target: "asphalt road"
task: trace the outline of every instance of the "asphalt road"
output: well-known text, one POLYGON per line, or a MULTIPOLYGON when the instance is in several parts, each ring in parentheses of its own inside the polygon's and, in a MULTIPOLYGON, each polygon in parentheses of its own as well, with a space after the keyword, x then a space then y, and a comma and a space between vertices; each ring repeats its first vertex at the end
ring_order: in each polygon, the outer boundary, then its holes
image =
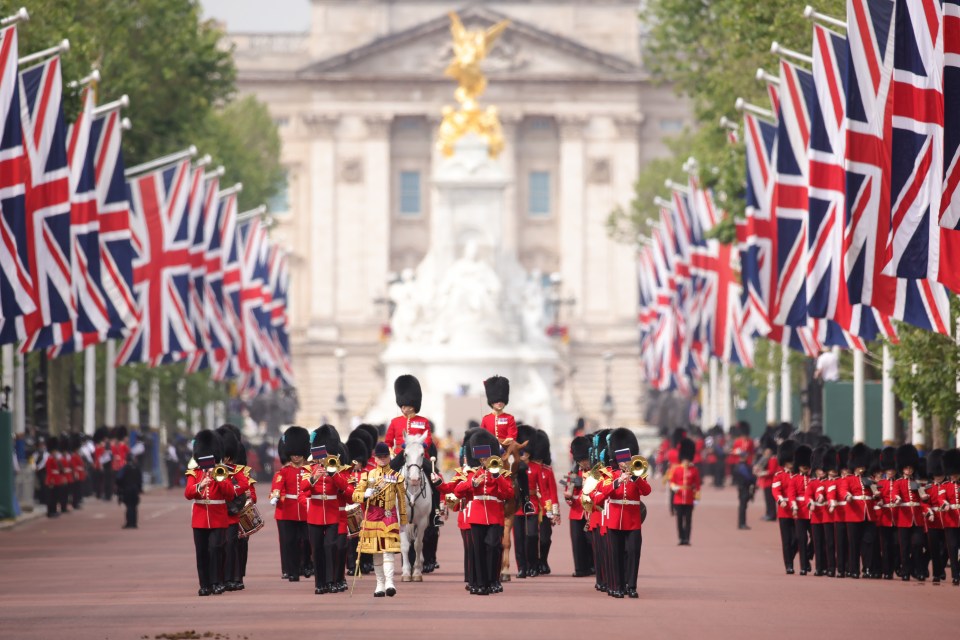
POLYGON ((418 583, 399 584, 396 598, 373 599, 373 576, 360 578, 354 594, 314 595, 312 580, 281 582, 276 527, 269 504, 263 511, 268 525, 251 539, 246 591, 199 599, 190 522, 190 506, 179 491, 153 490, 141 502, 139 530, 121 530, 123 509, 114 503, 88 502, 83 510, 52 520, 40 518, 0 533, 0 639, 145 639, 204 637, 236 640, 297 637, 368 638, 542 638, 594 638, 599 634, 640 638, 807 638, 818 635, 906 637, 919 633, 929 637, 953 637, 960 623, 960 588, 894 581, 858 581, 783 575, 776 524, 760 522, 760 504, 751 506, 751 531, 736 530, 735 491, 707 489, 693 516, 692 546, 677 547, 675 524, 668 514, 662 484, 655 480, 643 536, 638 600, 615 600, 593 590, 593 578, 573 578, 567 521, 553 532, 552 575, 508 583, 503 594, 486 597, 471 596, 462 588, 462 545, 453 520, 440 531, 439 570, 418 583))

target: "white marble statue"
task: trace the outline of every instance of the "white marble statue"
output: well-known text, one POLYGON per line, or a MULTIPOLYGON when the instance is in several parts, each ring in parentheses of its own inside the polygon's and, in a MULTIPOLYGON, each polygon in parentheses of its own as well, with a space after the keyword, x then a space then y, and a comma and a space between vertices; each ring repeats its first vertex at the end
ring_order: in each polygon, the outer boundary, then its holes
POLYGON ((464 245, 463 254, 442 277, 437 288, 434 307, 436 323, 434 333, 435 342, 442 344, 490 344, 502 339, 504 329, 501 311, 501 282, 493 268, 479 255, 477 242, 470 240, 464 245))
POLYGON ((544 344, 549 342, 545 332, 546 328, 546 298, 541 275, 539 270, 533 270, 525 280, 522 297, 520 301, 524 341, 529 344, 544 344))
POLYGON ((421 310, 420 301, 413 269, 407 268, 402 271, 399 278, 389 286, 388 296, 395 305, 390 322, 392 339, 398 342, 413 342, 417 328, 421 310))

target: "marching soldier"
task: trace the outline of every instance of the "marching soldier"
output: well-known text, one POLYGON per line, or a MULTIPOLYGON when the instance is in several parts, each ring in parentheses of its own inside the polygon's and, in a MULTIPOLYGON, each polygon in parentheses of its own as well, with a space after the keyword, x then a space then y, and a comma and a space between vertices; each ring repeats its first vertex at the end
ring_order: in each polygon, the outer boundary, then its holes
POLYGON ((777 459, 780 469, 774 476, 771 489, 777 504, 777 517, 779 525, 783 558, 787 574, 795 574, 794 561, 797 552, 796 539, 796 528, 793 518, 793 512, 790 506, 788 496, 788 489, 792 484, 794 457, 796 449, 796 442, 792 440, 784 440, 778 447, 777 459))
POLYGON ((946 579, 945 572, 946 555, 945 544, 945 523, 943 517, 943 513, 939 508, 938 499, 945 476, 943 461, 944 451, 940 449, 934 449, 926 457, 926 469, 929 482, 926 488, 927 500, 922 506, 927 522, 928 546, 932 567, 932 583, 937 584, 946 579))
POLYGON ((57 508, 59 501, 59 494, 61 483, 61 466, 58 460, 60 444, 59 439, 55 436, 51 436, 46 441, 46 449, 48 454, 44 466, 44 484, 46 488, 46 492, 47 518, 53 518, 58 517, 57 508))
MULTIPOLYGON (((247 485, 247 499, 255 505, 258 501, 256 487, 256 480, 253 476, 253 468, 248 465, 246 448, 243 442, 242 435, 238 427, 230 423, 222 425, 232 432, 238 444, 237 455, 233 469, 235 473, 242 475, 247 485)), ((238 552, 239 576, 234 586, 236 591, 245 589, 244 580, 248 560, 249 542, 249 537, 238 538, 237 548, 238 552)))
POLYGON ((896 493, 895 488, 896 474, 895 447, 888 446, 883 448, 880 453, 879 466, 883 475, 877 483, 878 490, 876 503, 874 507, 877 518, 876 522, 882 561, 881 571, 883 579, 892 581, 894 571, 898 564, 898 544, 895 523, 895 504, 896 493))
POLYGON ((948 561, 950 565, 952 582, 953 586, 960 586, 960 561, 958 557, 960 542, 960 450, 954 448, 945 452, 943 458, 944 473, 948 480, 942 483, 936 499, 936 503, 941 511, 943 519, 945 539, 948 561))
POLYGON ((520 452, 517 483, 520 493, 518 497, 513 527, 515 555, 518 569, 517 578, 522 579, 539 575, 539 521, 541 510, 541 501, 547 491, 543 484, 543 478, 539 464, 531 459, 531 453, 535 450, 538 437, 537 430, 528 425, 522 424, 517 427, 516 434, 517 441, 526 445, 520 452))
POLYGON ((837 489, 838 500, 847 502, 846 514, 847 544, 847 563, 848 577, 859 579, 862 560, 864 577, 872 577, 873 542, 876 536, 874 521, 875 513, 873 509, 874 495, 874 487, 872 479, 865 476, 871 457, 871 451, 864 443, 857 443, 850 449, 849 468, 853 471, 837 489))
POLYGON ((276 515, 282 548, 281 561, 287 560, 282 569, 283 573, 290 582, 298 582, 302 573, 308 576, 313 575, 312 566, 308 572, 304 571, 303 540, 307 538, 307 511, 306 498, 301 489, 301 474, 310 450, 309 432, 301 426, 290 426, 281 437, 281 444, 285 454, 290 460, 277 472, 280 477, 276 494, 272 496, 271 503, 276 499, 277 511, 276 515))
POLYGON ((811 570, 810 557, 807 551, 811 535, 810 515, 807 500, 807 487, 810 481, 812 450, 808 445, 801 445, 796 448, 794 456, 794 465, 798 472, 791 478, 791 482, 787 488, 787 498, 790 504, 794 521, 796 534, 796 542, 800 557, 800 576, 807 575, 811 570))
POLYGON ((899 447, 896 452, 897 469, 900 476, 895 483, 895 513, 900 551, 901 569, 901 580, 909 581, 912 576, 923 582, 921 561, 925 535, 925 525, 921 504, 926 494, 921 488, 915 476, 920 461, 917 449, 911 444, 906 444, 899 447))
POLYGON ((551 465, 552 461, 551 449, 549 437, 541 428, 538 432, 537 446, 532 453, 535 462, 540 464, 542 478, 541 487, 546 492, 543 496, 542 505, 542 516, 540 521, 539 542, 540 574, 548 576, 551 572, 548 561, 552 540, 552 528, 560 524, 557 481, 551 465))
POLYGON ((350 489, 347 475, 341 467, 335 453, 326 446, 318 443, 315 437, 311 450, 313 464, 304 468, 301 477, 301 490, 307 498, 308 535, 312 548, 315 588, 316 595, 334 592, 338 589, 336 576, 337 570, 340 519, 339 498, 350 489))
POLYGON ((474 585, 469 591, 475 595, 488 595, 499 591, 502 587, 497 587, 502 555, 502 544, 504 521, 504 502, 514 497, 514 485, 503 471, 493 465, 488 469, 487 464, 499 448, 499 443, 494 435, 484 430, 479 430, 470 437, 470 445, 467 455, 467 462, 471 469, 466 478, 457 485, 455 494, 466 506, 466 519, 470 526, 471 545, 473 564, 474 585))
MULTIPOLYGON (((811 458, 811 467, 813 474, 806 488, 806 502, 810 515, 810 523, 815 555, 816 567, 815 576, 829 575, 830 565, 827 558, 827 540, 825 523, 827 514, 825 485, 826 473, 825 468, 829 450, 828 446, 820 445, 813 450, 811 458)), ((832 529, 832 523, 828 526, 832 529)))
POLYGON ((418 379, 411 375, 401 375, 396 380, 394 385, 397 404, 401 411, 402 415, 394 418, 390 423, 387 429, 384 440, 394 454, 399 454, 407 434, 414 435, 426 434, 425 447, 432 442, 428 418, 418 415, 421 407, 422 399, 422 392, 418 379))
POLYGON ((695 443, 685 437, 680 443, 678 452, 679 464, 672 469, 670 477, 670 486, 673 493, 673 505, 677 520, 679 540, 679 545, 689 546, 692 526, 692 514, 695 503, 699 498, 701 483, 700 475, 693 463, 695 452, 695 443))
POLYGON ((502 446, 505 447, 518 439, 517 425, 513 416, 505 412, 505 407, 509 401, 509 379, 497 375, 485 380, 484 385, 488 404, 493 412, 486 415, 481 419, 481 427, 494 435, 502 446))
POLYGON ((226 590, 223 584, 223 564, 225 536, 228 525, 226 502, 242 494, 242 490, 231 482, 227 473, 217 474, 217 466, 223 459, 223 445, 218 435, 211 430, 202 430, 194 437, 193 456, 197 466, 187 471, 187 483, 184 494, 186 499, 192 501, 192 522, 199 583, 199 596, 220 595, 226 590))
POLYGON ((828 477, 827 490, 828 510, 833 516, 834 521, 837 576, 841 578, 846 577, 850 568, 848 564, 849 554, 849 545, 846 525, 848 520, 848 500, 840 497, 841 487, 845 485, 846 479, 850 474, 849 465, 849 457, 850 447, 842 446, 837 449, 837 456, 839 471, 838 475, 828 477))
MULTIPOLYGON (((632 459, 639 454, 639 444, 633 432, 625 428, 619 428, 610 433, 610 445, 618 468, 613 471, 613 476, 600 483, 592 496, 594 504, 603 508, 609 538, 610 562, 612 577, 607 594, 615 598, 638 598, 637 585, 639 562, 642 548, 641 519, 641 497, 650 494, 651 488, 646 479, 633 472, 631 466, 632 459)), ((693 442, 688 440, 681 444, 681 454, 688 454, 691 464, 695 448, 693 442)), ((700 477, 692 466, 689 470, 693 476, 700 477)))
POLYGON ((232 429, 227 425, 223 425, 215 430, 223 446, 223 464, 228 469, 230 482, 238 488, 243 499, 238 501, 239 505, 227 506, 227 520, 228 524, 225 536, 223 569, 224 573, 224 590, 229 591, 243 590, 241 568, 239 526, 239 514, 242 507, 251 496, 251 489, 248 477, 236 463, 239 457, 240 442, 232 429))
POLYGON ((581 498, 584 474, 591 469, 589 457, 589 439, 584 436, 578 436, 571 441, 570 451, 575 465, 568 477, 564 491, 564 498, 570 509, 568 516, 574 564, 574 570, 573 577, 584 577, 593 574, 593 562, 591 546, 586 527, 588 519, 585 514, 581 498))

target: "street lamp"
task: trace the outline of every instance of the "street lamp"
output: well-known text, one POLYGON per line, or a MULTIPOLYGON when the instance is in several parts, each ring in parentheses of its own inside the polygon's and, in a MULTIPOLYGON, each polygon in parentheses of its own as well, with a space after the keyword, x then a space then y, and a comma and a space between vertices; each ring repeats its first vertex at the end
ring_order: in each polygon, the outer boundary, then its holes
POLYGON ((333 354, 337 361, 338 379, 338 392, 335 398, 333 406, 333 410, 338 417, 339 426, 346 427, 346 421, 349 410, 343 387, 345 360, 348 352, 344 349, 339 347, 334 349, 333 354))
POLYGON ((604 363, 604 395, 601 406, 601 412, 604 416, 606 424, 608 427, 612 424, 613 416, 615 412, 615 406, 611 392, 611 382, 610 378, 611 368, 611 362, 613 358, 613 353, 609 351, 605 351, 602 355, 604 363))

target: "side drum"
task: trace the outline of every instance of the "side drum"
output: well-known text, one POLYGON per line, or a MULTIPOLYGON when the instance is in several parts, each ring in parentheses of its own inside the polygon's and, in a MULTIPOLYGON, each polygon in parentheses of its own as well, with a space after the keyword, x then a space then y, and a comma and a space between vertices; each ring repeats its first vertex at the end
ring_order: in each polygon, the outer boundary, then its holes
POLYGON ((347 537, 351 539, 359 536, 361 530, 363 519, 363 512, 360 504, 350 504, 346 506, 347 522, 347 537))
POLYGON ((264 527, 264 522, 259 513, 257 506, 253 502, 248 502, 244 508, 238 515, 239 520, 238 525, 239 530, 238 535, 239 538, 246 538, 252 535, 264 527))

